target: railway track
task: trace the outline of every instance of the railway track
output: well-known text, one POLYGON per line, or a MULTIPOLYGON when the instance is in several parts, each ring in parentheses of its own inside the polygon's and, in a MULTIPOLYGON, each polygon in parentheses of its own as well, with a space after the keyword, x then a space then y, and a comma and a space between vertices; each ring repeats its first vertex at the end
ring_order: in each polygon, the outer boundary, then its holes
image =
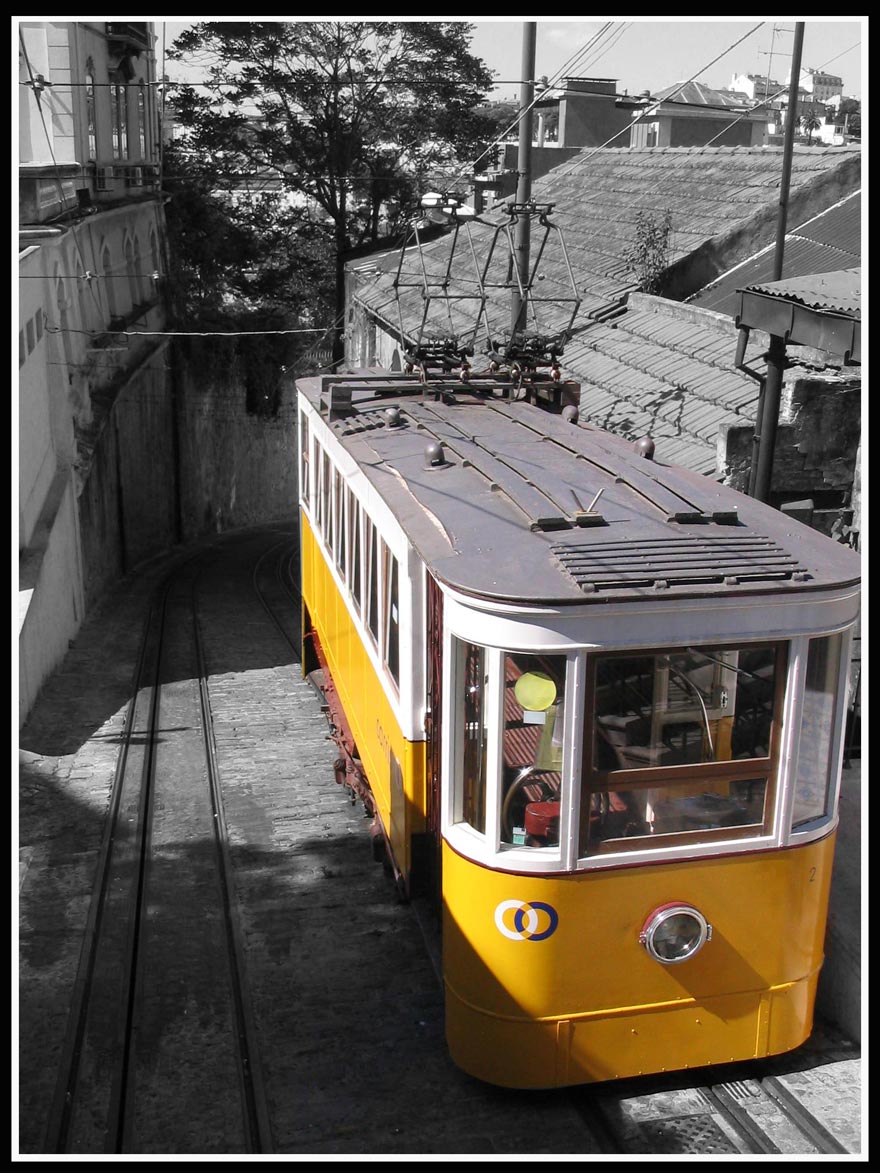
POLYGON ((604 1151, 622 1154, 674 1154, 698 1156, 741 1155, 841 1155, 849 1151, 776 1075, 763 1073, 760 1064, 746 1064, 746 1072, 740 1071, 716 1082, 680 1080, 658 1088, 654 1080, 622 1090, 573 1089, 569 1094, 573 1104, 596 1136, 602 1139, 604 1151))
POLYGON ((197 604, 198 579, 211 560, 205 555, 176 569, 158 590, 146 627, 119 757, 49 1131, 49 1150, 59 1153, 125 1153, 154 1151, 172 1136, 178 1152, 271 1152, 271 1141, 240 932, 197 604), (157 1118, 166 1122, 161 1137, 156 1131, 157 1118))

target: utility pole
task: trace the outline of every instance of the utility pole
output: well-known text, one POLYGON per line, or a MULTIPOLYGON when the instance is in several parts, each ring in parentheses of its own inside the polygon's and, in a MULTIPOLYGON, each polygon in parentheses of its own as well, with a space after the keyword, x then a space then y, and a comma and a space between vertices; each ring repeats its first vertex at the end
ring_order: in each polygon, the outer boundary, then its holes
MULTIPOLYGON (((750 479, 750 494, 763 502, 769 501, 783 377, 786 365, 786 344, 784 338, 771 334, 769 350, 766 355, 767 371, 756 424, 758 435, 756 459, 750 479)), ((804 22, 795 25, 783 158, 783 167, 780 185, 779 207, 772 281, 779 281, 782 276, 785 239, 795 126, 797 122, 797 107, 804 29, 804 22)))
POLYGON ((516 201, 519 209, 515 222, 514 259, 518 280, 513 292, 511 314, 511 336, 526 326, 527 300, 527 289, 530 267, 530 217, 525 208, 531 198, 531 189, 534 81, 536 37, 536 22, 525 22, 523 28, 522 69, 521 76, 516 201), (521 296, 520 289, 526 291, 521 296))

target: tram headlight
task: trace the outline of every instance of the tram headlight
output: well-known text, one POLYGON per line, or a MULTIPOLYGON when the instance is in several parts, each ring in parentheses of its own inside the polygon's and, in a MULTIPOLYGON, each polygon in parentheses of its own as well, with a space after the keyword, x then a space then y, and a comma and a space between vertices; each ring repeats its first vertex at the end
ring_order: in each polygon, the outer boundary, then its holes
POLYGON ((694 956, 712 936, 712 929, 702 914, 690 905, 682 904, 667 904, 655 910, 647 919, 638 937, 651 957, 660 963, 668 965, 680 963, 694 956))

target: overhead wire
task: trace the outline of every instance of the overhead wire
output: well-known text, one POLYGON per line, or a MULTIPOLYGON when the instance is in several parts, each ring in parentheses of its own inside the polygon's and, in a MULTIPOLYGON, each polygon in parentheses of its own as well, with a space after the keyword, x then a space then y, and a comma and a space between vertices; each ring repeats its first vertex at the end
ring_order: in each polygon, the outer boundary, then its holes
MULTIPOLYGON (((586 62, 587 55, 613 28, 612 22, 605 22, 599 30, 582 46, 564 62, 548 82, 546 89, 552 88, 559 79, 567 76, 569 70, 582 65, 593 64, 601 55, 586 62)), ((517 112, 516 118, 474 159, 454 173, 451 181, 452 185, 466 173, 476 171, 476 165, 493 150, 504 143, 513 131, 517 130, 521 122, 541 98, 541 93, 536 93, 529 104, 517 112)))

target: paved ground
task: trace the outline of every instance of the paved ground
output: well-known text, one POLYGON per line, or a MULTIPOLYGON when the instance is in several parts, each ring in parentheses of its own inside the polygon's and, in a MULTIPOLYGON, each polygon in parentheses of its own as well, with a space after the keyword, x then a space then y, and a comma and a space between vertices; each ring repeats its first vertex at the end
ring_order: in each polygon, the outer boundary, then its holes
MULTIPOLYGON (((36 1154, 54 1092, 57 1066, 88 906, 87 894, 104 827, 104 815, 146 610, 153 588, 175 559, 162 559, 129 578, 84 625, 59 671, 47 683, 19 737, 20 988, 22 992, 19 1151, 36 1154)), ((571 1120, 567 1109, 544 1096, 502 1105, 503 1096, 463 1084, 455 1092, 456 1128, 444 1138, 449 1106, 438 1104, 423 1116, 432 1149, 420 1148, 389 1113, 387 1143, 386 1152, 529 1152, 530 1130, 537 1125, 547 1138, 543 1152, 593 1152, 581 1123, 571 1120), (566 1130, 582 1137, 582 1148, 566 1149, 566 1130)), ((861 774, 857 760, 844 772, 840 828, 835 865, 826 959, 820 986, 819 1010, 858 1041, 861 1033, 861 774)), ((289 1130, 296 1144, 286 1151, 325 1153, 359 1151, 344 1132, 364 1109, 352 1113, 351 1102, 341 1120, 318 1080, 310 1091, 323 1108, 289 1130)), ((802 1072, 802 1080, 828 1104, 838 1094, 851 1096, 853 1084, 861 1082, 860 1060, 853 1060, 836 1072, 826 1068, 802 1072)), ((443 1053, 439 994, 419 1019, 431 1052, 443 1053)), ((448 1089, 447 1072, 408 1069, 399 1073, 412 1088, 420 1081, 448 1089)), ((253 732, 242 715, 237 745, 228 747, 246 761, 253 756, 253 732)), ((381 1001, 370 1003, 370 1015, 381 1013, 381 1001)), ((338 797, 331 784, 327 802, 338 797)), ((257 697, 252 711, 261 713, 257 697)))

